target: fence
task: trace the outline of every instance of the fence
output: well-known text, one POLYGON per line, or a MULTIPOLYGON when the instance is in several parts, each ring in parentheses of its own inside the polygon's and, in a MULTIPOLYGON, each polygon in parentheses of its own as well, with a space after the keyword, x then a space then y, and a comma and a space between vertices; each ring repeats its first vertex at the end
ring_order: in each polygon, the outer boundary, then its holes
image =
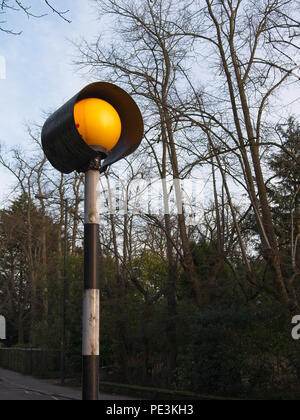
POLYGON ((10 348, 0 348, 0 367, 27 375, 30 375, 42 378, 49 378, 58 376, 60 367, 60 352, 56 351, 36 349, 10 348))

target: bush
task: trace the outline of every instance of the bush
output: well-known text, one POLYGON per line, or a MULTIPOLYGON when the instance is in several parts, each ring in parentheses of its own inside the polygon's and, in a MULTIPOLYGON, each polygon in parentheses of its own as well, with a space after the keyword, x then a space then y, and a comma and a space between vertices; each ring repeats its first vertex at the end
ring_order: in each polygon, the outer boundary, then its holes
POLYGON ((235 311, 230 310, 222 311, 208 311, 190 319, 188 346, 181 351, 180 365, 177 371, 177 389, 188 389, 193 392, 233 397, 254 396, 260 395, 278 390, 279 384, 278 378, 291 375, 291 371, 288 356, 290 344, 287 336, 282 336, 282 329, 283 317, 267 311, 261 313, 243 309, 235 311))

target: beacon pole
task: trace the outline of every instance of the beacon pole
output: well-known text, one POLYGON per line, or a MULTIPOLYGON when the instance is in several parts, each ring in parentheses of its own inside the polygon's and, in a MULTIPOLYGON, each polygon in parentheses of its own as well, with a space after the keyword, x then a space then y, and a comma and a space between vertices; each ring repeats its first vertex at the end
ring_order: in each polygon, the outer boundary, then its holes
POLYGON ((143 135, 143 120, 139 108, 130 95, 122 89, 114 84, 103 82, 95 82, 85 87, 72 98, 53 113, 46 121, 43 127, 41 137, 43 150, 47 158, 54 168, 64 174, 68 174, 72 172, 85 173, 85 215, 84 238, 84 285, 83 308, 83 344, 82 348, 83 362, 82 388, 83 400, 99 400, 99 377, 100 319, 99 260, 100 249, 99 238, 99 212, 98 203, 99 199, 100 173, 105 172, 107 168, 133 153, 140 145, 143 135))
POLYGON ((84 238, 84 285, 83 308, 83 367, 82 390, 82 400, 99 400, 99 369, 100 329, 100 301, 99 278, 99 205, 100 166, 101 158, 97 156, 91 163, 85 175, 85 215, 84 238))

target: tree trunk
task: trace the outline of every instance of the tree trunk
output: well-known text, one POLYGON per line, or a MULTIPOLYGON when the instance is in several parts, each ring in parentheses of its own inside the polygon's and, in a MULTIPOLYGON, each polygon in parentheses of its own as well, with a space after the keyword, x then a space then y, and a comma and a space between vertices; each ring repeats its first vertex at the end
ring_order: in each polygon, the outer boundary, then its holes
MULTIPOLYGON (((168 313, 168 317, 166 325, 167 338, 168 342, 167 357, 168 379, 169 382, 168 385, 172 384, 174 375, 177 364, 178 347, 177 342, 177 301, 176 297, 177 269, 177 265, 175 261, 173 251, 173 247, 168 235, 166 239, 167 243, 168 271, 168 278, 166 288, 166 292, 168 313)), ((165 224, 166 230, 171 236, 171 230, 170 215, 165 213, 165 224)))

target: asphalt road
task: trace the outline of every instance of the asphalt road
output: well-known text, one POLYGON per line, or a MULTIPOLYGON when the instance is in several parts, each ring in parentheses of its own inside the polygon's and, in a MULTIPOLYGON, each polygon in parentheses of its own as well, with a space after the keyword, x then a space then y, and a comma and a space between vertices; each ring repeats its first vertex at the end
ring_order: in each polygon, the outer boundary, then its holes
POLYGON ((27 390, 21 388, 17 388, 13 385, 6 382, 0 379, 0 401, 37 401, 39 400, 44 401, 63 400, 65 399, 60 397, 56 397, 40 394, 40 393, 27 390))
MULTIPOLYGON (((39 379, 29 376, 25 376, 18 373, 0 368, 0 401, 24 401, 31 400, 35 401, 39 400, 43 401, 68 400, 81 400, 82 395, 80 388, 72 387, 67 386, 63 387, 58 384, 56 380, 45 380, 39 379)), ((100 391, 99 400, 135 400, 135 398, 125 396, 106 394, 100 391)))

